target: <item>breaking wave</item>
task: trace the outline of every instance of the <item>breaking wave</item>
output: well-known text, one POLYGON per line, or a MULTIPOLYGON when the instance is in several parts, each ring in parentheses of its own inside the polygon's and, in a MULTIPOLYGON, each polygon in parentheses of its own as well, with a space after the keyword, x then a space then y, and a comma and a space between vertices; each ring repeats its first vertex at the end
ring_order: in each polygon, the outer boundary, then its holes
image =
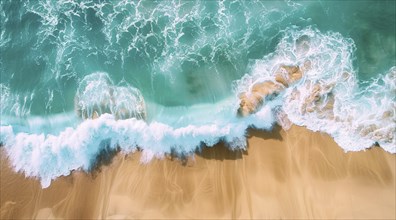
MULTIPOLYGON (((355 66, 357 54, 355 41, 337 32, 321 31, 314 25, 290 26, 290 20, 299 15, 299 9, 310 6, 287 2, 271 7, 263 5, 261 1, 227 3, 206 1, 202 3, 186 2, 134 2, 127 5, 104 3, 100 5, 85 0, 79 4, 73 1, 62 2, 59 7, 29 1, 25 4, 26 16, 40 22, 36 39, 27 38, 36 46, 30 52, 34 58, 23 71, 38 71, 41 75, 36 78, 5 72, 14 69, 10 48, 29 45, 11 40, 14 33, 0 32, 0 52, 11 55, 1 57, 1 118, 0 141, 15 170, 24 172, 26 176, 39 178, 43 187, 48 187, 53 179, 76 170, 90 171, 102 154, 120 150, 128 154, 141 149, 143 163, 167 154, 188 155, 200 150, 201 146, 212 146, 222 141, 233 150, 246 148, 246 132, 249 127, 270 131, 276 123, 287 131, 293 124, 329 134, 346 151, 360 151, 376 145, 391 153, 396 153, 396 69, 394 65, 387 71, 379 72, 368 80, 359 79, 360 72, 371 72, 355 66), (95 23, 100 23, 100 36, 95 35, 95 23), (52 52, 47 56, 35 54, 48 50, 52 52), (74 32, 83 31, 83 36, 74 32), (56 44, 55 50, 48 49, 56 44), (100 59, 108 60, 101 64, 100 59)), ((2 5, 2 26, 7 27, 8 18, 2 5)), ((31 27, 27 25, 21 29, 28 31, 31 27)), ((311 21, 300 20, 305 25, 311 21)))

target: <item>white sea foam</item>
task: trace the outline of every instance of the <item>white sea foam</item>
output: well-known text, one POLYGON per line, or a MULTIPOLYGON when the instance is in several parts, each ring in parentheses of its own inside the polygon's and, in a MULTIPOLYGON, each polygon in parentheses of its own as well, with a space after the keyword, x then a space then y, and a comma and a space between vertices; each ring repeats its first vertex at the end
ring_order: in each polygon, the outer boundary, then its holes
POLYGON ((9 87, 1 83, 0 84, 0 114, 3 115, 13 115, 18 117, 22 117, 26 116, 30 114, 31 105, 32 103, 31 102, 34 96, 34 92, 32 93, 19 94, 15 94, 11 92, 9 87))
POLYGON ((178 154, 190 154, 203 144, 212 146, 222 140, 230 144, 230 148, 246 148, 245 132, 248 126, 253 124, 260 129, 270 129, 275 121, 268 106, 257 113, 243 120, 233 117, 198 126, 192 125, 176 128, 164 123, 156 122, 146 123, 145 121, 133 118, 122 120, 117 120, 111 115, 105 114, 94 120, 88 119, 75 128, 67 128, 58 135, 30 134, 21 132, 14 134, 12 126, 1 126, 1 140, 11 161, 14 168, 18 171, 24 172, 26 176, 31 176, 40 178, 43 187, 48 187, 52 179, 63 175, 67 175, 73 170, 89 170, 91 165, 102 150, 113 150, 118 147, 125 152, 134 152, 138 146, 143 149, 142 162, 147 162, 155 156, 160 157, 175 150, 178 154))
POLYGON ((112 114, 117 118, 121 119, 133 117, 135 118, 144 119, 146 114, 146 109, 143 97, 139 90, 127 84, 124 86, 114 86, 113 83, 107 73, 101 72, 97 72, 92 74, 85 76, 80 83, 75 99, 75 108, 79 116, 83 118, 91 118, 96 117, 104 113, 108 113, 112 114))
POLYGON ((22 132, 11 125, 2 122, 0 139, 15 170, 24 172, 26 176, 39 177, 43 187, 48 187, 52 180, 62 175, 68 175, 73 170, 89 170, 101 152, 118 148, 127 153, 136 151, 138 147, 143 151, 142 162, 148 162, 154 157, 161 157, 166 153, 190 154, 203 145, 212 146, 220 141, 226 141, 231 149, 246 148, 245 130, 250 126, 260 129, 270 129, 276 121, 287 129, 291 123, 306 127, 311 130, 328 133, 345 151, 357 151, 366 149, 376 143, 390 153, 396 153, 395 142, 395 86, 396 67, 392 67, 389 71, 378 78, 366 83, 359 84, 352 64, 354 49, 353 41, 333 32, 322 33, 313 28, 302 29, 290 28, 284 32, 284 36, 279 43, 276 51, 255 62, 251 67, 251 71, 235 84, 235 94, 229 98, 214 104, 204 104, 187 107, 167 107, 147 102, 148 121, 144 121, 140 117, 118 120, 107 112, 116 115, 113 103, 130 104, 131 109, 139 109, 139 93, 131 92, 132 96, 124 95, 129 93, 128 87, 124 87, 120 94, 115 95, 114 86, 105 73, 99 73, 86 77, 81 83, 77 92, 79 107, 89 114, 87 118, 92 117, 92 106, 109 106, 97 113, 105 113, 95 120, 88 119, 73 127, 69 127, 57 134, 33 134, 29 132, 22 132), (273 73, 281 65, 294 65, 303 68, 308 60, 310 65, 304 71, 303 78, 288 87, 276 97, 268 101, 255 113, 247 117, 241 118, 236 116, 238 104, 237 94, 248 90, 256 82, 274 80, 273 73), (118 97, 132 102, 113 101, 118 97))
POLYGON ((305 70, 303 79, 285 90, 281 107, 292 123, 306 127, 311 130, 324 132, 330 134, 339 145, 346 151, 359 151, 370 147, 377 143, 388 152, 396 154, 395 133, 396 122, 395 117, 395 75, 396 67, 392 67, 388 72, 373 80, 359 85, 352 63, 354 50, 354 44, 352 40, 332 32, 322 33, 315 29, 309 28, 302 30, 292 28, 285 31, 285 36, 280 42, 275 52, 258 61, 253 65, 251 73, 244 76, 237 84, 236 93, 247 91, 255 82, 270 80, 274 81, 274 73, 279 65, 291 65, 303 67, 308 62, 310 67, 305 70))

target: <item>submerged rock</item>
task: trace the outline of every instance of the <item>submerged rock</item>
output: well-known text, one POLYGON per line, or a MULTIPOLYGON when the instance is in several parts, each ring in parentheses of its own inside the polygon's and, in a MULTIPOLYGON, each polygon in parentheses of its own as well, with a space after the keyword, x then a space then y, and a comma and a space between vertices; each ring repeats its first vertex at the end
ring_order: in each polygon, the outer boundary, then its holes
POLYGON ((294 83, 302 78, 304 70, 308 68, 308 65, 306 61, 303 68, 296 66, 280 65, 278 69, 274 73, 274 79, 261 82, 253 84, 249 90, 250 91, 240 93, 238 97, 239 97, 240 101, 239 106, 237 113, 239 116, 244 117, 256 112, 263 104, 266 98, 271 96, 275 96, 285 89, 285 88, 294 83))
POLYGON ((271 95, 275 95, 282 90, 283 90, 283 86, 281 84, 272 82, 273 81, 266 81, 261 83, 257 83, 253 85, 250 91, 242 93, 239 96, 240 102, 240 106, 238 109, 238 115, 244 117, 249 115, 257 111, 262 105, 266 97, 270 96, 271 95))
POLYGON ((293 66, 281 65, 275 73, 275 81, 280 83, 286 87, 301 79, 303 75, 302 67, 301 69, 297 66, 293 66))
POLYGON ((146 109, 144 99, 140 91, 137 89, 129 85, 121 86, 114 86, 112 82, 106 73, 94 73, 87 76, 81 81, 75 97, 75 110, 78 116, 84 119, 92 118, 93 119, 98 117, 102 114, 107 113, 112 114, 117 119, 125 119, 129 118, 146 119, 146 109))

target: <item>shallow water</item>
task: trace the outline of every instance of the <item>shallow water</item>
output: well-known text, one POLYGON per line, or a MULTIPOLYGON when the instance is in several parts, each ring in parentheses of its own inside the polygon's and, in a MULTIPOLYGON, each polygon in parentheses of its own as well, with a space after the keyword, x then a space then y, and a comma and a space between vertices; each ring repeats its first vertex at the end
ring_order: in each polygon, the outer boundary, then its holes
POLYGON ((111 150, 118 146, 126 152, 135 151, 137 145, 145 150, 145 160, 171 152, 191 153, 203 144, 211 146, 221 140, 228 142, 231 148, 245 148, 245 131, 250 126, 269 130, 276 123, 281 123, 275 109, 281 109, 290 122, 313 130, 329 133, 343 149, 357 151, 378 144, 390 153, 395 153, 395 80, 396 74, 395 35, 395 1, 389 1, 135 1, 24 1, 0 1, 1 139, 16 169, 24 171, 27 175, 40 177, 47 186, 51 179, 79 168, 88 169, 101 150, 111 150), (274 69, 280 65, 302 66, 308 59, 313 66, 300 81, 287 88, 250 116, 243 118, 237 117, 238 95, 248 90, 256 82, 272 80, 274 69), (320 90, 320 102, 308 102, 316 84, 322 88, 331 87, 329 91, 320 90), (308 37, 309 49, 300 52, 298 41, 308 37), (334 102, 331 112, 323 110, 330 100, 334 102), (81 118, 98 118, 85 121, 81 118))

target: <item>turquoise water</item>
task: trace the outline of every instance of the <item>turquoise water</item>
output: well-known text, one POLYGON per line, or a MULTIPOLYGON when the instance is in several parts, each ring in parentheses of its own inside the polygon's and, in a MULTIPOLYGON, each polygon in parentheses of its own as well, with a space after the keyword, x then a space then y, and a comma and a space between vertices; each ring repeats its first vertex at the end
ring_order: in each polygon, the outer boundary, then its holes
MULTIPOLYGON (((204 144, 211 146, 221 140, 229 143, 231 148, 242 148, 246 147, 245 132, 248 126, 269 130, 276 123, 280 123, 273 109, 281 109, 292 123, 330 134, 344 150, 362 150, 376 143, 388 151, 394 153, 395 115, 395 74, 396 58, 395 1, 146 1, 8 0, 0 1, 1 141, 8 151, 16 169, 24 171, 26 175, 40 177, 46 187, 51 179, 77 169, 88 169, 101 150, 118 146, 130 153, 138 146, 145 149, 147 159, 173 151, 189 154, 204 144), (254 82, 269 79, 271 70, 279 64, 298 65, 307 60, 312 61, 313 69, 298 83, 264 106, 260 111, 246 118, 237 118, 238 94, 246 90, 254 82), (336 97, 333 112, 337 119, 324 118, 319 113, 301 114, 302 100, 292 100, 289 95, 294 91, 310 93, 310 88, 302 83, 336 85, 330 95, 336 97), (309 53, 301 55, 294 53, 297 38, 308 35, 312 43, 309 53), (44 159, 57 164, 53 170, 49 169, 44 159), (345 71, 352 76, 346 80, 339 75, 345 71), (95 120, 82 120, 95 116, 101 116, 95 120)), ((326 100, 330 93, 322 93, 322 99, 326 100)))
POLYGON ((281 36, 281 31, 293 25, 304 27, 313 25, 321 31, 335 31, 353 39, 356 45, 356 56, 355 67, 359 70, 358 75, 363 79, 383 73, 395 64, 395 1, 308 1, 290 2, 268 1, 237 1, 233 3, 226 1, 146 1, 125 3, 121 1, 23 1, 12 0, 1 2, 1 84, 10 89, 11 93, 19 95, 18 104, 22 107, 16 112, 10 112, 6 107, 5 112, 23 117, 31 115, 46 115, 72 111, 74 98, 79 82, 85 76, 97 71, 107 72, 115 83, 125 81, 140 90, 146 99, 168 106, 181 106, 220 101, 230 94, 232 81, 238 79, 245 74, 250 60, 259 59, 273 51, 281 36))

